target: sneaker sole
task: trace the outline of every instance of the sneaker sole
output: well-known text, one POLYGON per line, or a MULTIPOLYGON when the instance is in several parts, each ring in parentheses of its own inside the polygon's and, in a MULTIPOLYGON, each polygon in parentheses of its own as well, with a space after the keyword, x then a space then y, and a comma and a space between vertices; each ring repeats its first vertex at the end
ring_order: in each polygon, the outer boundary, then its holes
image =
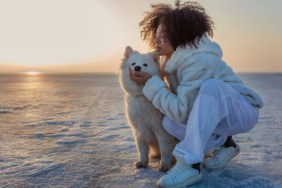
POLYGON ((226 166, 226 165, 229 161, 240 153, 240 147, 238 146, 233 155, 226 160, 224 162, 217 166, 213 167, 206 166, 204 163, 204 168, 206 168, 208 170, 213 170, 222 168, 226 166))
POLYGON ((201 181, 202 179, 202 173, 199 174, 199 175, 188 180, 179 187, 177 188, 184 188, 191 185, 195 184, 201 181))
MULTIPOLYGON (((196 176, 187 180, 181 184, 179 185, 166 186, 165 188, 186 188, 186 187, 197 183, 201 181, 202 181, 202 173, 201 173, 196 176)), ((161 187, 159 184, 158 187, 161 187)))

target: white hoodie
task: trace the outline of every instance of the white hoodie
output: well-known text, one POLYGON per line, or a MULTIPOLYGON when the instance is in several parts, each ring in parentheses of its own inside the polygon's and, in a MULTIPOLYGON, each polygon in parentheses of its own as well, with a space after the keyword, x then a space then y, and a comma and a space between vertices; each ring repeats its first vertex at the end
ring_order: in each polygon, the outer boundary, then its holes
POLYGON ((168 89, 165 82, 158 76, 154 76, 147 81, 143 89, 144 94, 153 104, 157 108, 163 113, 172 119, 179 123, 186 123, 187 120, 199 90, 202 83, 209 79, 217 79, 221 80, 239 92, 251 104, 260 108, 264 105, 259 95, 252 90, 246 87, 243 82, 221 58, 222 58, 222 51, 219 45, 212 41, 204 35, 200 40, 197 48, 188 46, 184 47, 178 47, 174 52, 169 60, 168 60, 164 69, 168 76, 169 85, 170 89, 168 89))

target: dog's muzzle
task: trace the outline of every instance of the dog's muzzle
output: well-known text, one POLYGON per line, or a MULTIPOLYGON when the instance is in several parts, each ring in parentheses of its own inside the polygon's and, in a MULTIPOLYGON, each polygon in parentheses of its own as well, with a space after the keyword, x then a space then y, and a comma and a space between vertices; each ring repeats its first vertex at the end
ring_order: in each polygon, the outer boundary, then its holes
POLYGON ((134 69, 134 71, 140 72, 141 71, 141 67, 139 66, 135 66, 134 69))

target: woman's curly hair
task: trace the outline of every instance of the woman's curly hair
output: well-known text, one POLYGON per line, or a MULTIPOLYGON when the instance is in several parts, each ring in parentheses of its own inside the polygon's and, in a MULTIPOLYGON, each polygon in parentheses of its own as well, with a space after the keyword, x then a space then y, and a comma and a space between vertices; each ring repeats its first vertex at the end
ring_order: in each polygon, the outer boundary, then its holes
POLYGON ((213 35, 214 22, 212 21, 211 17, 206 14, 205 10, 199 3, 190 1, 182 3, 181 5, 179 0, 175 0, 175 8, 168 4, 151 4, 152 11, 145 12, 145 18, 138 24, 141 28, 141 36, 142 40, 148 42, 151 47, 154 48, 156 47, 156 34, 157 28, 159 24, 163 24, 166 28, 165 32, 166 36, 171 43, 174 49, 175 49, 179 46, 183 47, 187 45, 197 47, 197 44, 202 36, 206 34, 212 37, 213 35))

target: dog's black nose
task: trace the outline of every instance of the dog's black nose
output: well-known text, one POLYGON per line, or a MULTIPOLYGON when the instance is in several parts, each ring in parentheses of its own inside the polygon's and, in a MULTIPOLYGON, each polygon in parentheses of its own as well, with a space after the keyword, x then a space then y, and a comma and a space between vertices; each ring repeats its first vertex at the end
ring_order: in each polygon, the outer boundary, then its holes
POLYGON ((134 71, 140 72, 141 71, 141 67, 139 66, 135 66, 134 69, 134 71))

